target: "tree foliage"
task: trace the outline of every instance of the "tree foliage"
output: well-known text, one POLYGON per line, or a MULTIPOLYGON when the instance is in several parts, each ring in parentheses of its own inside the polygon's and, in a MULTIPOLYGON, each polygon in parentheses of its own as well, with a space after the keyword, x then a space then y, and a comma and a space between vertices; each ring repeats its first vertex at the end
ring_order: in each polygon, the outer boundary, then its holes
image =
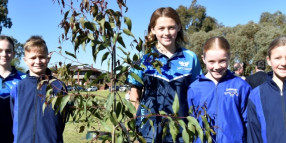
MULTIPOLYGON (((193 33, 188 31, 186 34, 188 38, 189 42, 186 46, 189 49, 193 51, 198 55, 202 55, 202 47, 205 41, 209 38, 216 36, 224 36, 229 42, 231 46, 231 50, 230 69, 233 70, 233 63, 238 62, 244 63, 245 71, 244 75, 248 75, 254 70, 255 66, 253 65, 257 60, 266 59, 267 48, 272 40, 278 37, 286 34, 285 27, 286 22, 284 14, 279 11, 277 13, 271 14, 267 12, 261 14, 260 22, 258 23, 251 21, 244 25, 239 25, 232 27, 221 27, 208 32, 202 30, 198 32, 193 33)), ((204 67, 202 60, 200 60, 202 66, 204 67)), ((270 69, 268 66, 267 68, 268 72, 270 69)))
POLYGON ((1 0, 0 3, 0 35, 2 31, 3 26, 4 27, 9 28, 13 25, 12 24, 11 18, 8 17, 8 7, 7 9, 8 0, 1 0))
MULTIPOLYGON (((55 0, 62 8, 63 18, 60 25, 64 31, 60 37, 60 41, 72 41, 74 52, 72 53, 65 51, 66 55, 74 59, 77 59, 77 53, 81 47, 85 52, 86 48, 91 48, 92 52, 91 55, 95 61, 100 60, 102 64, 105 61, 111 64, 110 78, 113 87, 118 83, 123 83, 127 75, 130 68, 142 69, 136 63, 140 57, 139 53, 142 52, 144 43, 140 38, 136 39, 132 32, 132 20, 124 16, 124 10, 127 11, 126 1, 121 0, 117 0, 118 8, 109 9, 107 1, 101 0, 91 0, 73 1, 55 0), (133 38, 131 45, 132 50, 137 50, 137 53, 133 55, 127 50, 127 46, 123 35, 133 38), (98 57, 99 53, 103 53, 103 57, 98 57)), ((146 142, 136 129, 135 124, 136 119, 142 117, 135 117, 136 111, 134 106, 127 100, 118 96, 117 91, 110 93, 107 98, 99 99, 99 95, 94 95, 89 93, 85 94, 78 92, 72 92, 66 97, 49 97, 47 103, 56 106, 60 109, 67 104, 67 98, 73 102, 72 120, 83 124, 80 128, 81 132, 88 127, 98 129, 91 124, 96 122, 106 128, 111 134, 99 135, 96 139, 100 138, 104 141, 115 142, 136 142, 137 139, 141 142, 146 142), (112 124, 112 127, 108 126, 108 122, 112 124)), ((165 135, 169 129, 174 142, 182 127, 183 129, 183 137, 186 142, 190 142, 195 138, 200 137, 202 141, 204 139, 203 130, 197 122, 196 118, 192 117, 178 117, 177 114, 179 107, 179 102, 177 98, 173 104, 174 114, 165 114, 162 110, 161 114, 153 114, 145 115, 143 124, 149 122, 153 127, 153 121, 148 119, 153 116, 162 116, 166 124, 162 127, 165 129, 163 133, 165 135), (189 120, 188 125, 182 120, 189 120)), ((73 63, 65 63, 58 71, 58 77, 64 81, 69 82, 73 82, 69 73, 69 66, 73 63)), ((155 60, 152 64, 156 69, 160 69, 160 65, 155 60)), ((99 77, 108 79, 109 74, 104 73, 99 77)), ((83 83, 88 80, 90 75, 87 73, 84 77, 83 83)), ((136 74, 131 74, 136 80, 136 74)), ((208 127, 207 131, 210 132, 212 129, 208 127)), ((65 50, 61 46, 59 50, 65 50)), ((146 53, 151 51, 147 48, 146 53)), ((205 137, 209 140, 210 136, 205 137)))
POLYGON ((212 17, 206 15, 206 9, 204 6, 198 5, 196 0, 193 0, 191 5, 188 8, 184 6, 180 5, 176 10, 178 13, 179 14, 183 29, 187 31, 188 33, 192 33, 202 31, 208 32, 215 29, 219 26, 216 19, 212 17))

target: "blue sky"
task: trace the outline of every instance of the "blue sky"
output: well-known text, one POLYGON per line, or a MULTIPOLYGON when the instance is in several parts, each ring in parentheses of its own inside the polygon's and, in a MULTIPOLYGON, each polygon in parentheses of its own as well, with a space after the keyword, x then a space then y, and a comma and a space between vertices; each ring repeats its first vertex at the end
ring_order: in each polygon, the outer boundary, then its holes
MULTIPOLYGON (((8 16, 12 19, 13 24, 12 28, 8 29, 4 28, 1 34, 12 36, 20 42, 24 43, 31 35, 41 35, 46 41, 50 52, 51 51, 59 51, 58 46, 62 46, 64 51, 74 52, 71 42, 65 42, 61 45, 58 43, 58 39, 63 30, 58 27, 59 23, 63 16, 60 12, 60 6, 51 0, 9 0, 8 7, 9 12, 8 16)), ((207 15, 216 18, 218 22, 226 26, 235 26, 238 24, 245 24, 251 21, 258 22, 262 12, 268 12, 273 13, 279 10, 284 14, 286 14, 286 8, 285 10, 286 0, 210 0, 198 0, 198 4, 205 6, 207 11, 207 15)), ((180 5, 187 6, 187 7, 191 4, 191 0, 127 0, 128 12, 124 14, 132 20, 132 31, 136 38, 145 39, 144 38, 150 17, 153 11, 160 7, 164 7, 169 6, 175 9, 180 5)), ((81 63, 93 64, 94 67, 100 69, 107 70, 106 62, 101 66, 100 60, 95 63, 93 62, 90 48, 87 47, 86 53, 81 49, 77 55, 78 59, 81 63)), ((67 63, 71 63, 72 62, 56 54, 54 54, 51 59, 49 66, 51 66, 60 61, 67 63)), ((116 0, 105 0, 109 2, 108 7, 111 8, 117 8, 116 0)), ((23 60, 21 66, 26 67, 23 60)), ((132 51, 129 47, 127 50, 132 51)), ((128 45, 128 41, 124 44, 128 45)), ((101 57, 97 58, 101 59, 101 57)))

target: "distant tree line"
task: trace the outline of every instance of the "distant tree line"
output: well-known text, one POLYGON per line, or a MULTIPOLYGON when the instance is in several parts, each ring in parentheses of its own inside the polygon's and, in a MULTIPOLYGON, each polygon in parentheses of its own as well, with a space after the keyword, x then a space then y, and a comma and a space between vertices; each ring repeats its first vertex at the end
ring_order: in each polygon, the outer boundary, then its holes
MULTIPOLYGON (((272 14, 268 12, 262 13, 260 17, 259 24, 251 21, 244 25, 239 25, 232 27, 228 27, 218 23, 216 19, 206 15, 206 8, 196 3, 196 0, 194 0, 190 6, 186 7, 181 5, 176 9, 180 16, 183 25, 182 26, 185 31, 186 43, 183 45, 187 48, 193 51, 200 57, 202 54, 202 46, 207 39, 213 36, 223 36, 230 42, 231 48, 231 58, 230 69, 233 70, 233 63, 238 62, 244 63, 245 69, 244 75, 249 75, 254 69, 254 63, 258 60, 266 58, 267 50, 268 46, 273 39, 282 35, 286 35, 286 16, 282 12, 278 11, 272 14)), ((202 65, 204 69, 204 65, 200 58, 201 65, 202 65)), ((267 70, 271 69, 268 66, 267 70)))

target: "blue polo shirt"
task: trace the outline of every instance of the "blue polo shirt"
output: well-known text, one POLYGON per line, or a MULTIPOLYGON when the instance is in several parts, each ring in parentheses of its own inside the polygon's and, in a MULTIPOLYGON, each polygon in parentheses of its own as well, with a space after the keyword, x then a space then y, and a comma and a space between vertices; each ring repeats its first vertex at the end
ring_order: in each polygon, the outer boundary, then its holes
MULTIPOLYGON (((153 113, 157 114, 161 111, 164 111, 168 114, 173 114, 172 106, 176 92, 179 99, 180 106, 178 116, 183 117, 187 117, 188 115, 187 90, 190 83, 194 81, 198 75, 202 73, 200 64, 198 59, 195 53, 191 51, 184 48, 178 48, 172 57, 168 58, 168 57, 158 52, 156 48, 152 48, 152 52, 158 54, 159 56, 155 58, 155 57, 148 54, 144 55, 140 63, 140 67, 147 67, 140 70, 134 68, 129 71, 138 75, 143 81, 144 85, 135 80, 130 74, 128 77, 128 82, 133 85, 139 88, 143 88, 144 90, 142 97, 140 99, 140 104, 145 106, 151 110, 147 110, 140 105, 137 111, 137 116, 141 116, 137 119, 136 124, 138 129, 147 142, 152 142, 153 138, 155 142, 173 142, 171 135, 168 133, 162 141, 162 127, 161 123, 162 119, 161 117, 154 117, 148 118, 153 121, 154 127, 154 133, 151 126, 148 121, 143 125, 141 125, 145 115, 153 113), (161 69, 162 74, 157 71, 151 64, 155 60, 160 61, 163 65, 161 69)), ((181 133, 178 136, 178 141, 183 142, 181 138, 181 133)))
POLYGON ((24 73, 21 72, 16 70, 13 66, 10 75, 5 78, 4 79, 1 75, 0 78, 0 89, 1 87, 0 94, 0 116, 1 114, 0 121, 0 136, 1 142, 5 143, 9 143, 13 142, 13 138, 12 127, 13 124, 12 119, 10 107, 10 91, 15 84, 22 79, 26 77, 25 76, 24 73))

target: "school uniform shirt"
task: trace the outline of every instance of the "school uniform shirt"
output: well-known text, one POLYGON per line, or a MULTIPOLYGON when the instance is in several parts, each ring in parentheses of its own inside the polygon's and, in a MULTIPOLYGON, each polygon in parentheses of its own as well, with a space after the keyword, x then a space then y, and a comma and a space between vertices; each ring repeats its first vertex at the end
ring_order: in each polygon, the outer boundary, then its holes
POLYGON ((268 73, 268 77, 264 83, 254 89, 249 96, 247 113, 248 118, 247 139, 248 143, 286 143, 286 97, 285 99, 286 91, 286 80, 284 80, 283 86, 283 90, 280 90, 276 83, 272 80, 273 72, 268 73))
POLYGON ((10 74, 5 78, 4 79, 1 75, 0 78, 0 89, 1 87, 0 94, 0 137, 0 142, 7 143, 12 143, 13 141, 13 137, 12 128, 13 124, 12 119, 10 107, 10 91, 14 85, 24 78, 25 78, 25 74, 21 72, 16 70, 15 67, 12 67, 12 70, 10 74))
MULTIPOLYGON (((162 141, 162 127, 164 123, 160 123, 163 119, 160 117, 154 117, 148 118, 153 121, 154 126, 154 133, 151 126, 148 121, 143 125, 141 125, 145 115, 152 114, 150 113, 158 114, 161 110, 166 112, 168 114, 173 114, 172 106, 176 92, 178 97, 180 105, 178 116, 183 117, 188 116, 187 93, 187 89, 189 84, 196 79, 196 76, 202 73, 200 64, 198 59, 195 53, 191 51, 184 48, 178 48, 174 54, 171 58, 169 58, 159 52, 158 52, 156 48, 152 48, 152 53, 155 53, 159 55, 156 59, 154 57, 147 54, 143 56, 140 63, 141 67, 145 66, 144 70, 140 70, 132 69, 131 71, 139 76, 143 80, 144 85, 141 84, 129 75, 128 78, 128 82, 133 85, 139 88, 143 88, 144 90, 143 94, 140 100, 140 105, 145 105, 150 111, 141 106, 138 107, 137 114, 138 117, 136 123, 138 129, 147 142, 152 142, 153 138, 155 142, 173 142, 171 135, 168 133, 162 141), (161 69, 162 74, 157 71, 150 63, 155 60, 160 61, 163 65, 161 69)), ((177 141, 183 142, 180 133, 177 141)))
MULTIPOLYGON (((51 105, 47 106, 43 113, 43 105, 45 102, 46 95, 47 83, 44 83, 38 91, 37 86, 40 80, 38 77, 32 76, 28 73, 26 78, 20 81, 17 85, 12 88, 11 93, 11 99, 13 114, 13 125, 14 143, 63 143, 63 133, 66 119, 61 113, 57 113, 52 109, 51 105)), ((64 83, 56 79, 50 84, 53 89, 51 96, 56 96, 59 92, 63 92, 63 94, 66 94, 66 89, 64 83)), ((49 80, 55 79, 51 75, 50 69, 47 69, 47 76, 49 80)))
MULTIPOLYGON (((247 106, 247 99, 251 91, 251 87, 241 78, 236 76, 228 70, 227 71, 226 75, 216 84, 204 75, 205 74, 200 75, 198 79, 191 84, 188 90, 188 99, 189 108, 193 108, 194 112, 193 112, 192 116, 199 117, 198 120, 202 127, 204 127, 202 120, 199 116, 204 115, 204 111, 201 107, 206 107, 206 112, 209 116, 209 123, 211 128, 213 128, 216 134, 211 136, 214 143, 237 143, 246 142, 246 136, 247 114, 246 110, 247 106)), ((199 138, 193 142, 202 142, 199 138)))

